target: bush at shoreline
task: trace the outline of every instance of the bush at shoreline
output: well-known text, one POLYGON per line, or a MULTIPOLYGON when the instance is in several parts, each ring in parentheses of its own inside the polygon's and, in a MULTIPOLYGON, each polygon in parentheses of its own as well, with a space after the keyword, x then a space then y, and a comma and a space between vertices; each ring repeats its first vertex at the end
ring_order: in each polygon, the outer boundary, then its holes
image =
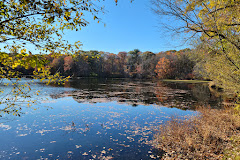
POLYGON ((223 110, 200 108, 198 116, 190 117, 183 119, 178 118, 174 117, 164 125, 160 126, 159 133, 155 135, 155 138, 152 144, 157 148, 166 152, 161 159, 229 159, 240 159, 240 116, 238 112, 232 108, 228 108, 223 110))

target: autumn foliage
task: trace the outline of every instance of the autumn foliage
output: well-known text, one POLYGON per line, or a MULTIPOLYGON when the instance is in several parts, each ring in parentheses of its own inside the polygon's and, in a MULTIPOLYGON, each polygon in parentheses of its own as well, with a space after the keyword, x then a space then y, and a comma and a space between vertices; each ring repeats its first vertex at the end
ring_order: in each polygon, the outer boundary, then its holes
MULTIPOLYGON (((49 69, 52 75, 58 73, 62 76, 81 77, 117 77, 140 78, 145 79, 143 78, 176 79, 193 79, 193 73, 194 61, 190 59, 189 53, 192 51, 188 49, 177 51, 172 50, 164 52, 160 52, 156 54, 150 51, 142 52, 136 49, 129 52, 120 52, 117 54, 99 51, 80 51, 76 54, 68 55, 63 54, 58 56, 47 55, 33 55, 39 59, 41 58, 46 60, 44 66, 49 69)), ((27 70, 28 69, 21 68, 21 66, 16 66, 16 70, 20 71, 19 74, 26 75, 33 75, 33 71, 31 68, 27 70)))
POLYGON ((170 59, 169 61, 167 58, 163 57, 164 58, 160 58, 156 66, 155 72, 157 73, 157 77, 160 78, 167 78, 168 76, 169 75, 170 75, 172 71, 170 59))

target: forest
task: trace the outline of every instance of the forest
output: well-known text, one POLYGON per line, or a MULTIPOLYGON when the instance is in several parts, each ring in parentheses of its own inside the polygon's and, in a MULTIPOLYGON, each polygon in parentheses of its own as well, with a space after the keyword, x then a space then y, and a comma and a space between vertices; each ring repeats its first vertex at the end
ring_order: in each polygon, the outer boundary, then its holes
MULTIPOLYGON (((46 147, 46 159, 51 159, 55 152, 52 148, 59 149, 54 158, 66 159, 71 157, 92 159, 111 159, 118 155, 124 154, 129 157, 135 157, 140 150, 139 159, 153 152, 149 150, 144 150, 145 146, 132 153, 127 152, 133 149, 132 143, 138 146, 143 144, 158 150, 155 155, 148 155, 153 159, 159 158, 166 159, 240 159, 240 0, 151 0, 151 10, 162 23, 161 30, 166 30, 178 39, 183 38, 189 47, 185 49, 153 52, 136 49, 117 53, 93 50, 87 51, 81 50, 81 39, 75 42, 64 38, 65 34, 71 31, 78 32, 83 28, 88 27, 92 21, 102 23, 104 0, 95 1, 73 0, 8 0, 0 2, 0 42, 1 46, 0 55, 0 118, 7 121, 6 125, 0 122, 0 131, 4 145, 0 146, 0 159, 4 157, 8 159, 14 154, 14 159, 29 157, 33 159, 41 158, 46 147), (221 99, 224 94, 231 95, 229 102, 222 109, 207 107, 201 105, 194 107, 194 111, 188 110, 183 112, 176 108, 192 109, 185 103, 179 106, 174 104, 164 105, 167 100, 179 95, 189 96, 194 93, 201 97, 201 87, 196 87, 194 92, 188 89, 169 88, 163 85, 163 79, 172 79, 176 84, 178 80, 204 80, 206 84, 203 88, 207 89, 210 102, 216 93, 217 98, 221 99), (80 83, 79 77, 112 78, 122 78, 135 79, 143 85, 132 92, 132 95, 128 96, 130 87, 137 86, 134 81, 126 83, 119 81, 115 88, 123 88, 123 92, 116 92, 114 101, 108 103, 99 98, 103 94, 96 95, 99 88, 95 91, 90 90, 93 85, 89 80, 84 84, 80 83), (116 103, 116 98, 123 97, 122 102, 127 101, 126 96, 131 98, 134 103, 146 100, 142 94, 144 89, 148 97, 150 88, 158 88, 154 93, 158 103, 153 101, 147 106, 130 107, 124 103, 116 103), (39 146, 39 150, 28 151, 29 146, 21 147, 26 141, 21 142, 20 138, 25 136, 37 146, 39 144, 47 146, 39 146), (80 103, 72 102, 74 98, 78 100, 98 98, 99 104, 80 103), (87 85, 85 89, 71 87, 71 82, 65 84, 70 78, 78 80, 75 85, 87 85), (35 105, 45 106, 45 104, 53 107, 45 110, 40 107, 30 108, 35 105), (73 133, 69 136, 47 139, 56 133, 61 136, 73 133), (13 144, 25 149, 15 153, 13 144), (11 123, 8 116, 14 116, 19 119, 11 123), (145 144, 141 141, 147 137, 154 137, 145 144), (93 140, 97 137, 98 144, 88 143, 88 140, 93 140), (105 144, 108 135, 110 135, 110 141, 113 145, 105 144), (152 123, 160 120, 156 124, 157 130, 152 129, 152 123), (142 79, 157 80, 146 84, 142 79), (37 88, 41 89, 44 84, 46 90, 41 93, 37 88), (180 114, 174 117, 171 113, 175 111, 180 114), (30 78, 25 81, 22 77, 35 78, 36 82, 30 78), (139 131, 143 134, 141 138, 137 140, 139 131), (63 94, 49 96, 49 93, 59 93, 63 94), (27 130, 27 126, 40 127, 27 130), (27 109, 33 109, 34 113, 30 113, 27 109), (57 145, 49 147, 49 142, 57 145), (125 136, 120 144, 121 135, 125 136), (149 132, 150 136, 146 136, 145 131, 149 132), (34 143, 30 140, 41 140, 34 143), (57 141, 65 147, 61 148, 57 141), (69 87, 63 88, 62 83, 69 87), (34 137, 40 132, 39 138, 34 137), (63 99, 53 99, 58 96, 63 99), (122 115, 122 122, 118 120, 122 115), (101 146, 97 150, 94 146, 101 146), (142 95, 132 96, 137 93, 142 95), (137 120, 140 124, 134 124, 137 120), (112 130, 120 127, 120 130, 112 130), (106 118, 110 118, 108 123, 106 118), (111 130, 110 126, 114 126, 111 130), (94 150, 94 154, 90 153, 94 150)), ((115 86, 107 82, 98 86, 115 86)), ((121 1, 115 0, 113 5, 118 5, 121 1)), ((186 102, 182 97, 177 96, 181 101, 186 102)), ((103 97, 112 96, 110 92, 103 97)), ((138 0, 128 0, 133 3, 138 0)), ((195 84, 191 84, 192 89, 195 84)))
MULTIPOLYGON (((1 30, 1 41, 3 45, 3 49, 0 53, 1 71, 1 78, 17 77, 20 75, 33 75, 38 78, 43 79, 58 80, 62 77, 119 77, 142 78, 150 78, 155 77, 161 79, 206 79, 213 80, 216 85, 226 89, 238 93, 240 88, 239 77, 239 53, 240 49, 239 44, 239 1, 196 1, 151 0, 152 11, 161 18, 174 18, 179 25, 166 24, 161 26, 175 35, 185 34, 186 39, 191 45, 191 49, 185 49, 178 51, 173 50, 156 53, 150 51, 142 52, 136 49, 132 51, 115 54, 104 51, 84 51, 80 50, 81 46, 80 40, 73 43, 63 39, 64 31, 69 30, 79 31, 84 27, 88 27, 89 19, 84 13, 90 14, 94 21, 101 22, 99 15, 103 10, 91 2, 81 1, 70 1, 69 4, 61 0, 58 4, 53 1, 33 2, 23 1, 19 4, 12 1, 0 4, 4 10, 2 10, 2 19, 0 24, 1 30), (33 53, 25 47, 30 44, 34 46, 37 52, 33 53), (34 16, 39 16, 37 21, 34 16)), ((117 4, 122 2, 115 1, 117 4)))
MULTIPOLYGON (((181 51, 171 50, 157 53, 149 52, 151 51, 142 52, 136 49, 128 52, 120 52, 116 54, 100 51, 79 51, 78 53, 71 55, 58 55, 57 57, 53 57, 51 54, 39 55, 34 55, 38 59, 44 62, 45 67, 48 68, 52 75, 58 73, 62 76, 74 78, 79 77, 90 77, 113 78, 129 78, 148 79, 152 78, 167 79, 203 79, 203 73, 200 73, 199 69, 199 62, 194 59, 193 50, 189 49, 179 50, 181 51)), ((37 69, 28 62, 28 66, 21 67, 21 65, 17 65, 13 70, 18 73, 22 76, 31 76, 37 69)), ((32 55, 27 55, 22 59, 29 59, 32 55)), ((8 55, 14 57, 16 53, 12 53, 8 55)))

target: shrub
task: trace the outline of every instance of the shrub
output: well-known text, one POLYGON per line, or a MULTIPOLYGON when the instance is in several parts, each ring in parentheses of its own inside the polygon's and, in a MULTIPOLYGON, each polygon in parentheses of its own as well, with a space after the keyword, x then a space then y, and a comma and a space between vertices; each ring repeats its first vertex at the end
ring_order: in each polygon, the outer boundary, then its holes
POLYGON ((240 146, 235 144, 240 144, 240 115, 233 109, 218 110, 214 109, 208 109, 200 108, 198 116, 189 117, 184 119, 174 117, 164 125, 160 126, 159 133, 155 135, 155 138, 153 142, 154 146, 166 152, 166 154, 161 158, 166 159, 221 159, 225 157, 230 158, 236 159, 238 155, 240 150, 240 146), (237 151, 232 154, 232 150, 237 151))

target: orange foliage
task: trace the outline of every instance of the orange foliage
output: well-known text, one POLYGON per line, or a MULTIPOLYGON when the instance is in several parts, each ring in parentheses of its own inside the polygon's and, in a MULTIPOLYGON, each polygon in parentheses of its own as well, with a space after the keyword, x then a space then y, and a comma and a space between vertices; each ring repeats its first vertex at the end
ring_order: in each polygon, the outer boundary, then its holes
POLYGON ((73 65, 73 61, 72 56, 68 56, 64 58, 64 71, 67 71, 71 69, 73 65))
POLYGON ((170 60, 166 59, 168 58, 162 57, 164 58, 160 58, 156 66, 155 73, 157 73, 157 77, 163 79, 163 78, 167 78, 167 74, 168 76, 170 72, 171 74, 171 69, 172 71, 170 64, 171 63, 170 60))

